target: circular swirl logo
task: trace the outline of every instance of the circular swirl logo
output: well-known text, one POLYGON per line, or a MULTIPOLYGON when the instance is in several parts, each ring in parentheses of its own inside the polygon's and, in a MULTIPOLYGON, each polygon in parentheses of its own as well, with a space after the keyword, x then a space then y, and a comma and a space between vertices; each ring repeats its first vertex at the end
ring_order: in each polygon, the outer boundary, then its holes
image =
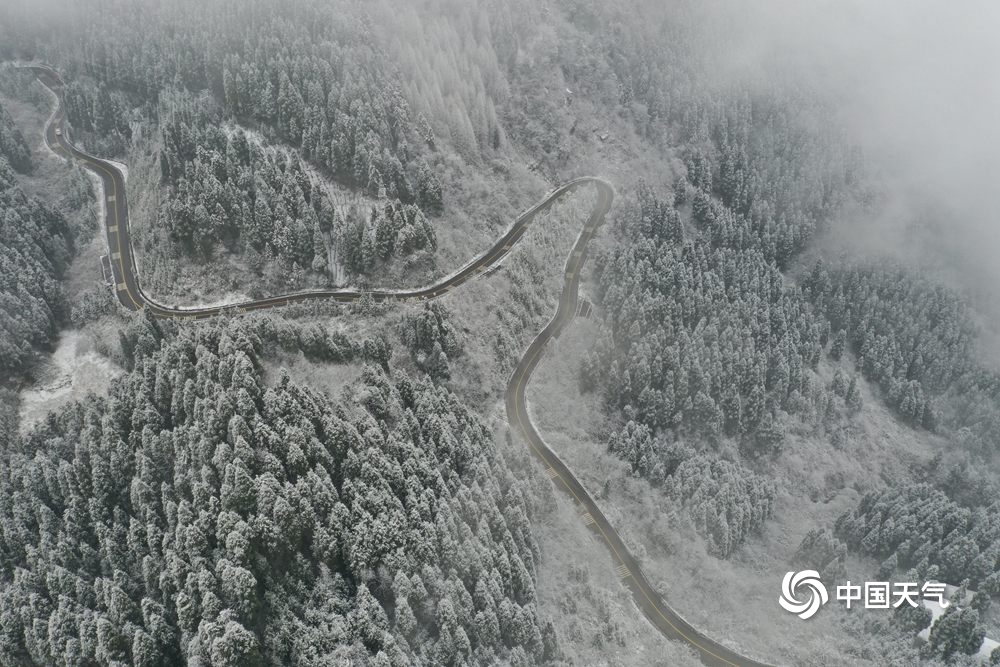
POLYGON ((828 591, 820 579, 818 571, 813 570, 806 570, 798 572, 789 572, 784 575, 779 603, 786 611, 796 614, 802 619, 807 619, 813 616, 828 599, 828 591), (800 587, 807 590, 802 591, 804 597, 800 600, 798 596, 800 587))

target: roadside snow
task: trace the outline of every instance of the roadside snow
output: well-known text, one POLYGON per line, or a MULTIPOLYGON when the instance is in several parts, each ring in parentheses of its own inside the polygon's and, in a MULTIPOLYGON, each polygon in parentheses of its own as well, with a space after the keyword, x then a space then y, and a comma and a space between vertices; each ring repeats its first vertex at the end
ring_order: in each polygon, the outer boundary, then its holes
POLYGON ((251 301, 250 297, 243 293, 235 292, 229 292, 216 299, 205 301, 200 301, 196 299, 179 304, 175 302, 171 303, 157 299, 156 302, 161 305, 182 310, 194 310, 203 308, 207 308, 231 306, 240 303, 251 301))
POLYGON ((61 160, 68 161, 67 157, 56 152, 50 147, 46 139, 45 133, 58 111, 58 98, 54 92, 44 85, 39 84, 52 100, 52 109, 46 121, 42 126, 40 136, 42 146, 51 154, 61 160))
POLYGON ((104 190, 103 182, 101 178, 89 169, 84 168, 84 171, 93 184, 95 191, 95 197, 97 208, 98 229, 101 230, 100 236, 104 239, 103 247, 110 256, 110 250, 108 246, 108 237, 105 230, 106 210, 106 194, 104 190))
MULTIPOLYGON (((103 230, 106 213, 106 195, 101 178, 88 168, 83 170, 94 185, 98 212, 98 223, 99 229, 103 230)), ((58 110, 58 99, 55 93, 45 86, 40 86, 52 100, 52 109, 46 121, 42 126, 40 134, 41 145, 47 152, 63 161, 71 161, 64 155, 56 152, 49 146, 45 136, 46 129, 51 123, 58 110)), ((128 173, 126 165, 108 160, 123 172, 123 178, 127 181, 128 173)), ((105 241, 105 249, 107 249, 107 234, 101 234, 105 241)))

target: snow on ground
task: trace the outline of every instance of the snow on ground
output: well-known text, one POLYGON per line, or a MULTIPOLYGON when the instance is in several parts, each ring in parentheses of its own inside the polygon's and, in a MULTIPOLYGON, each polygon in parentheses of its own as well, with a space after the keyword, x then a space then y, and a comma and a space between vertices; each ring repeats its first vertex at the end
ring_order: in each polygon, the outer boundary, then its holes
POLYGON ((364 366, 359 363, 349 363, 345 364, 314 362, 305 359, 303 354, 279 354, 276 358, 264 360, 265 379, 268 386, 278 383, 282 371, 286 371, 291 379, 295 382, 321 391, 331 399, 338 400, 345 388, 355 381, 361 376, 364 366))
MULTIPOLYGON (((58 110, 58 98, 49 88, 42 86, 53 102, 51 112, 40 130, 40 145, 50 154, 65 162, 66 156, 53 150, 46 141, 45 132, 58 110)), ((103 229, 106 212, 105 205, 105 195, 102 181, 98 175, 88 169, 83 169, 95 186, 95 194, 98 210, 98 229, 103 229)), ((127 168, 124 164, 110 161, 123 171, 123 175, 127 181, 127 168)))
MULTIPOLYGON (((366 210, 377 204, 379 200, 360 192, 343 188, 325 176, 307 161, 301 160, 301 166, 314 184, 320 187, 330 198, 337 213, 346 220, 349 216, 351 209, 366 210)), ((286 156, 298 156, 298 152, 285 145, 271 143, 257 130, 232 123, 223 123, 222 130, 229 139, 235 137, 238 130, 242 130, 247 139, 265 151, 282 153, 286 156)), ((327 232, 323 234, 327 249, 328 270, 334 285, 342 286, 346 275, 346 268, 340 263, 335 245, 327 232)))
POLYGON ((95 188, 95 198, 97 209, 97 215, 99 235, 104 240, 103 245, 105 250, 108 250, 107 245, 107 235, 105 231, 106 207, 106 193, 105 193, 102 179, 96 174, 88 169, 84 169, 84 174, 85 172, 95 188))
POLYGON ((161 305, 182 310, 194 310, 204 308, 223 307, 245 302, 251 300, 249 296, 241 292, 227 292, 227 293, 215 299, 209 300, 199 300, 196 296, 190 300, 186 300, 182 303, 175 302, 171 303, 154 297, 157 303, 161 305))
POLYGON ((90 340, 75 330, 68 330, 60 336, 55 350, 39 374, 39 381, 21 392, 20 421, 22 432, 26 431, 50 412, 57 411, 72 401, 91 393, 105 396, 112 379, 121 373, 115 365, 91 349, 90 340))
POLYGON ((49 145, 45 135, 46 129, 51 123, 58 110, 58 98, 47 86, 41 86, 52 100, 52 108, 48 117, 42 127, 40 133, 40 137, 41 145, 51 154, 62 160, 66 160, 65 156, 55 152, 49 145))

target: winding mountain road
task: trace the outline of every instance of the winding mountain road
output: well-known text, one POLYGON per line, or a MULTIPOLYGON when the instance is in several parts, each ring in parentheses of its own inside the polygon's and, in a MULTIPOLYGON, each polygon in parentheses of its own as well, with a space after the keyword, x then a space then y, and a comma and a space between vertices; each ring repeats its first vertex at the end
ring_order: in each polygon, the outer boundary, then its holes
POLYGON ((114 283, 113 288, 121 305, 126 309, 136 311, 146 308, 155 316, 165 318, 198 319, 211 317, 226 312, 235 314, 315 300, 325 300, 340 303, 353 303, 367 295, 377 303, 436 299, 496 265, 507 255, 538 213, 543 212, 565 194, 581 186, 600 181, 594 178, 582 178, 571 181, 555 189, 539 202, 520 215, 507 232, 490 248, 455 273, 430 286, 406 290, 379 290, 338 289, 301 291, 266 298, 207 307, 176 307, 160 304, 144 292, 139 281, 130 235, 129 219, 124 175, 115 164, 89 154, 74 145, 68 138, 62 94, 63 83, 58 73, 46 66, 30 66, 32 70, 43 84, 55 94, 59 102, 56 110, 45 129, 45 140, 51 149, 62 156, 78 160, 102 179, 106 208, 105 230, 114 283))
POLYGON ((106 202, 105 227, 117 298, 123 307, 134 311, 148 309, 155 317, 195 319, 211 317, 224 312, 239 313, 316 300, 352 303, 367 295, 376 302, 399 302, 436 299, 494 266, 505 257, 537 215, 573 189, 593 184, 599 193, 597 201, 566 262, 563 287, 556 314, 530 344, 510 378, 504 398, 509 422, 521 433, 534 455, 540 459, 553 482, 564 487, 578 505, 583 522, 608 545, 619 576, 632 592, 634 600, 652 624, 666 637, 688 644, 708 667, 764 667, 768 665, 741 655, 704 635, 670 608, 648 580, 638 563, 594 500, 572 472, 546 444, 530 420, 525 395, 526 386, 551 340, 556 339, 575 316, 582 267, 586 259, 588 245, 602 224, 615 196, 611 184, 594 176, 575 179, 549 192, 542 200, 520 215, 508 231, 490 248, 454 274, 430 286, 408 290, 365 290, 343 289, 304 291, 221 306, 182 309, 159 304, 141 290, 130 239, 124 175, 115 164, 87 154, 68 141, 62 93, 63 83, 58 73, 48 66, 36 65, 29 67, 58 100, 57 107, 45 129, 45 141, 54 152, 79 161, 101 178, 106 202))

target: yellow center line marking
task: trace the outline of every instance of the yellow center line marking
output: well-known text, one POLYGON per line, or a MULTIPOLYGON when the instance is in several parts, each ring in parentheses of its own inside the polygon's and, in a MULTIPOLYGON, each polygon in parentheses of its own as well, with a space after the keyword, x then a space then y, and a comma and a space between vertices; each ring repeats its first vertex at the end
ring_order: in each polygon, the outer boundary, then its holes
MULTIPOLYGON (((117 183, 114 172, 98 158, 93 158, 76 149, 67 142, 63 147, 61 135, 53 134, 53 142, 49 144, 52 149, 62 151, 84 163, 93 171, 106 173, 111 182, 111 194, 105 193, 107 203, 117 203, 117 183)), ((469 274, 427 293, 423 298, 432 299, 439 297, 468 278, 483 273, 510 249, 527 228, 523 227, 516 232, 518 239, 513 239, 481 260, 479 266, 469 274)), ((114 233, 117 237, 117 250, 110 255, 117 260, 122 283, 118 283, 119 289, 126 292, 137 310, 143 309, 146 304, 138 302, 128 283, 124 263, 124 252, 119 228, 120 224, 118 206, 113 206, 115 224, 106 224, 109 217, 106 213, 105 222, 108 234, 114 233)), ((199 315, 185 315, 171 309, 152 306, 156 315, 190 319, 196 319, 199 315)), ((418 297, 410 294, 399 294, 386 297, 382 301, 406 302, 418 297)), ((61 123, 64 116, 60 100, 57 111, 48 127, 54 127, 61 123)), ((252 308, 264 307, 268 304, 262 302, 237 309, 236 313, 243 313, 252 308)), ((536 207, 516 218, 515 225, 519 224, 526 215, 537 213, 540 209, 536 207)), ((549 195, 549 199, 568 191, 571 187, 565 187, 549 195)), ((200 315, 211 315, 220 312, 221 308, 204 310, 200 315)), ((345 300, 356 303, 360 298, 356 296, 345 300)), ((283 305, 291 305, 291 299, 286 298, 283 305)), ((334 295, 334 300, 344 300, 345 297, 334 295)), ((276 300, 273 305, 280 305, 282 301, 276 300)), ((301 299, 309 299, 309 295, 302 295, 301 299)), ((316 298, 326 298, 317 294, 316 298)))
MULTIPOLYGON (((118 259, 120 274, 123 280, 127 283, 124 262, 122 257, 123 253, 121 234, 117 234, 120 222, 118 212, 118 206, 111 207, 114 212, 115 224, 108 227, 109 232, 115 232, 117 239, 117 247, 119 255, 118 259)), ((83 157, 85 161, 95 166, 102 171, 107 174, 110 179, 112 188, 112 196, 117 196, 117 187, 114 174, 101 163, 88 157, 83 157)), ((136 309, 141 310, 143 306, 137 301, 127 284, 125 290, 136 309)))
MULTIPOLYGON (((107 226, 109 233, 116 233, 118 250, 118 259, 120 275, 125 286, 125 290, 136 309, 141 310, 143 306, 136 300, 127 284, 122 255, 121 235, 117 233, 120 223, 117 206, 113 206, 115 224, 107 226)), ((108 175, 111 181, 112 191, 111 195, 107 197, 107 202, 115 202, 117 198, 117 186, 114 174, 100 162, 81 153, 76 157, 92 166, 92 171, 98 169, 108 175)), ((61 123, 63 115, 61 109, 53 118, 53 122, 57 124, 61 123)), ((64 149, 70 156, 74 155, 71 147, 64 149)), ((53 146, 63 149, 58 139, 53 146)), ((106 216, 105 223, 108 221, 106 216)))

